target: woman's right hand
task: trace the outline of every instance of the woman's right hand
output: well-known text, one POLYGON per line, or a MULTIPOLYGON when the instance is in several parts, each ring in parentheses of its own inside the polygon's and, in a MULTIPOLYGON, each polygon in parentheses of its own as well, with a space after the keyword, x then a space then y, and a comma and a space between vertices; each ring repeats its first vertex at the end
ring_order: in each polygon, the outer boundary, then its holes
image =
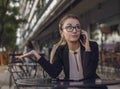
POLYGON ((22 56, 15 56, 16 59, 22 59, 22 56))
POLYGON ((29 52, 19 56, 15 56, 16 59, 21 59, 25 57, 32 56, 34 56, 36 59, 36 61, 40 59, 42 57, 34 50, 33 50, 29 52))

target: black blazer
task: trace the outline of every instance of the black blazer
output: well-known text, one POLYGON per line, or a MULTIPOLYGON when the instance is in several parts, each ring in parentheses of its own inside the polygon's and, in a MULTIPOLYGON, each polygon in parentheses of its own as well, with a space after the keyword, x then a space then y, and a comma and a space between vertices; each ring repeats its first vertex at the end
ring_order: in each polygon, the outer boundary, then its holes
MULTIPOLYGON (((61 45, 63 46, 59 46, 56 52, 54 57, 54 61, 53 64, 51 64, 43 57, 41 57, 38 61, 38 62, 43 68, 52 78, 56 78, 60 73, 62 70, 62 69, 64 70, 65 78, 65 79, 69 79, 69 53, 68 55, 69 51, 68 46, 66 45, 61 45)), ((92 78, 98 78, 97 73, 96 75, 96 70, 98 63, 98 54, 99 54, 98 50, 98 46, 96 42, 90 41, 91 52, 90 50, 90 52, 86 52, 84 47, 81 44, 80 48, 81 46, 81 57, 83 70, 83 74, 85 79, 92 78)))

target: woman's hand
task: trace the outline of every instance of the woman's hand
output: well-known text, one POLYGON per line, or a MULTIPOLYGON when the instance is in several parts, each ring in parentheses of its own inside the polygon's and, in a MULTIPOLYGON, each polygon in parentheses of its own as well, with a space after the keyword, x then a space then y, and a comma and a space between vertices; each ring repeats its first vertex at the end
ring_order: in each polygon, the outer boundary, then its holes
POLYGON ((21 59, 25 57, 32 56, 34 56, 36 59, 36 61, 40 59, 42 57, 34 50, 33 50, 29 52, 19 56, 15 56, 16 59, 21 59))
POLYGON ((88 34, 85 30, 81 30, 81 34, 79 34, 83 36, 82 40, 81 38, 80 40, 81 44, 85 47, 85 51, 91 51, 91 49, 89 43, 89 39, 88 34))
POLYGON ((22 59, 22 56, 15 56, 16 59, 22 59))

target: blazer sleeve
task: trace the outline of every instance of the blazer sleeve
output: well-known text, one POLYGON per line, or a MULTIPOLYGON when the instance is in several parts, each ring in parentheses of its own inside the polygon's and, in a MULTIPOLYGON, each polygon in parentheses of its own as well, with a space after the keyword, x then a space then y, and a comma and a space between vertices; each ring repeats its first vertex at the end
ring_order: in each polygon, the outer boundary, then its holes
POLYGON ((52 64, 43 57, 41 57, 38 61, 38 62, 42 67, 52 78, 56 78, 60 73, 62 71, 62 67, 61 56, 59 52, 59 50, 56 51, 53 61, 54 60, 53 64, 52 64))
POLYGON ((96 73, 96 71, 98 64, 99 53, 98 48, 98 44, 95 42, 90 41, 90 43, 91 51, 89 52, 84 52, 84 57, 83 55, 84 59, 83 57, 84 63, 83 62, 84 66, 84 69, 85 73, 84 74, 86 78, 97 78, 98 77, 96 73))

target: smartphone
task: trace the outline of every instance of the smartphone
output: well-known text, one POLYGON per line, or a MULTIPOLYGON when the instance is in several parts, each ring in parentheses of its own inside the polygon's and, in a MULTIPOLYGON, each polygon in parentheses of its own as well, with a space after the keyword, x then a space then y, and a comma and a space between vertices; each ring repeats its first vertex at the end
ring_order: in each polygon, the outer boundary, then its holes
POLYGON ((81 34, 80 36, 80 40, 84 43, 86 39, 85 35, 81 34))

